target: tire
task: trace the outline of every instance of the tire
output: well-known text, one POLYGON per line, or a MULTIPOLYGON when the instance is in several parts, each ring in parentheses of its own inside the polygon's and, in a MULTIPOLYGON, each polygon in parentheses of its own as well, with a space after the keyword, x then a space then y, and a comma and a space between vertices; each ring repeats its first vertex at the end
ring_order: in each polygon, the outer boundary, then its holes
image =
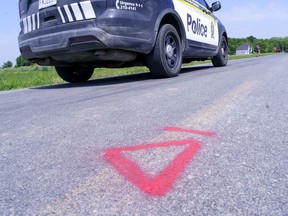
POLYGON ((226 38, 223 35, 221 40, 220 47, 218 54, 214 57, 213 56, 212 63, 215 67, 219 67, 226 66, 228 61, 228 46, 226 38))
POLYGON ((182 61, 182 52, 181 41, 179 35, 177 31, 173 26, 169 24, 164 24, 166 25, 161 26, 156 40, 155 46, 151 53, 147 57, 147 65, 153 75, 158 77, 165 78, 173 77, 178 76, 181 69, 182 61))
POLYGON ((90 79, 93 74, 94 70, 94 68, 88 67, 82 67, 74 66, 76 67, 69 66, 71 67, 64 67, 56 66, 55 69, 58 74, 63 80, 71 83, 75 83, 84 82, 90 79))

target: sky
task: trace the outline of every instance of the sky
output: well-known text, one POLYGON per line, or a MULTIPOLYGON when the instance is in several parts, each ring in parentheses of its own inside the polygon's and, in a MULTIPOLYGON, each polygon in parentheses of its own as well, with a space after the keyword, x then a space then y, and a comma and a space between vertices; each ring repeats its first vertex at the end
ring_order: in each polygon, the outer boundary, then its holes
MULTIPOLYGON (((222 5, 222 9, 214 14, 222 21, 225 26, 229 37, 238 38, 243 38, 253 36, 260 39, 264 39, 274 37, 288 37, 288 7, 287 0, 253 0, 249 1, 237 0, 220 0, 222 5)), ((11 61, 14 65, 16 59, 20 54, 18 47, 18 43, 17 39, 20 29, 19 25, 18 0, 1 0, 0 15, 0 66, 2 66, 4 62, 11 61)), ((207 0, 208 4, 215 2, 212 0, 207 0)))

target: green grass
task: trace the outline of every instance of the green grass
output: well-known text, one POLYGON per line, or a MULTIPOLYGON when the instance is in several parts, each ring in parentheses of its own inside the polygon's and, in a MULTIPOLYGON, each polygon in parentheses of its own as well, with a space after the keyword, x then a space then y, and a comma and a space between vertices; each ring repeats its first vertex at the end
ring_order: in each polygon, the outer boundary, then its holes
MULTIPOLYGON (((256 54, 251 54, 249 55, 231 55, 229 56, 229 60, 235 60, 239 59, 252 58, 257 57, 256 54)), ((264 53, 259 57, 264 56, 266 56, 276 54, 274 53, 264 53)))
MULTIPOLYGON (((35 66, 28 67, 12 68, 0 69, 0 91, 26 88, 40 86, 48 85, 65 83, 57 74, 53 67, 43 66, 35 66)), ((133 74, 150 71, 145 67, 133 67, 129 68, 122 68, 114 69, 100 68, 96 68, 93 75, 91 79, 95 79, 100 78, 133 74)), ((253 55, 229 56, 229 60, 248 58, 256 57, 256 54, 251 54, 253 55)), ((198 64, 209 63, 212 61, 193 61, 192 63, 184 64, 183 66, 197 65, 198 64)), ((272 55, 270 54, 263 54, 260 56, 268 55, 272 55)))
POLYGON ((0 91, 24 88, 53 84, 64 83, 61 79, 57 74, 53 68, 49 67, 43 67, 35 66, 33 67, 9 68, 9 69, 0 70, 0 91))
MULTIPOLYGON (((48 85, 66 83, 58 75, 53 67, 43 66, 45 67, 37 66, 32 66, 30 67, 13 68, 1 69, 0 72, 0 91, 17 89, 33 87, 40 86, 48 85)), ((95 79, 100 78, 116 76, 132 74, 148 71, 147 67, 133 67, 129 68, 112 69, 102 68, 96 68, 93 75, 91 79, 95 79)))

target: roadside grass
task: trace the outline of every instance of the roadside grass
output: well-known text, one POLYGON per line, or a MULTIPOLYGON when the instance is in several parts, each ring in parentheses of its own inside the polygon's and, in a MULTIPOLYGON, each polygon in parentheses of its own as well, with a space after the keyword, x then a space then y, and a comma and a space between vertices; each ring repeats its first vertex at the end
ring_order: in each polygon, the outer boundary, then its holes
MULTIPOLYGON (((240 59, 253 58, 258 56, 255 54, 251 54, 249 55, 231 55, 229 56, 229 60, 235 60, 240 59)), ((267 56, 275 54, 276 53, 261 53, 259 57, 267 56)))
POLYGON ((52 67, 47 67, 34 66, 30 67, 12 68, 0 70, 0 91, 7 90, 12 90, 16 89, 33 87, 46 85, 63 83, 63 82, 52 67))
MULTIPOLYGON (((60 84, 65 83, 58 75, 53 67, 45 66, 39 66, 36 65, 28 67, 12 68, 0 69, 0 91, 11 90, 26 88, 41 86, 50 85, 60 84)), ((131 67, 129 68, 118 68, 114 69, 108 68, 96 68, 93 75, 90 79, 97 79, 101 78, 117 76, 148 72, 148 68, 144 67, 131 67)))
MULTIPOLYGON (((41 86, 65 83, 57 74, 53 67, 43 66, 39 66, 35 65, 28 67, 12 68, 0 69, 0 91, 12 90, 17 89, 27 88, 41 86)), ((120 68, 114 69, 100 68, 96 68, 93 75, 91 79, 96 79, 108 77, 118 76, 132 74, 147 72, 149 71, 147 67, 133 67, 129 68, 120 68)), ((229 60, 257 57, 253 54, 251 55, 243 55, 239 56, 233 55, 234 56, 229 56, 229 60)), ((187 64, 183 64, 183 66, 188 66, 209 63, 212 61, 208 60, 206 61, 194 61, 187 64)), ((261 54, 261 56, 272 55, 270 54, 261 54)))

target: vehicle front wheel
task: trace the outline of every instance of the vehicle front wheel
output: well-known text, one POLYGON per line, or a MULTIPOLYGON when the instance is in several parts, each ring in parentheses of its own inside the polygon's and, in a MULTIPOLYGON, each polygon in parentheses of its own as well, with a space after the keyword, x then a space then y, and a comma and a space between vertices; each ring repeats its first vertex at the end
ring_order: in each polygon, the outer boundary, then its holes
POLYGON ((147 65, 151 73, 156 76, 165 78, 174 77, 178 75, 180 71, 182 63, 182 52, 181 41, 178 33, 174 26, 170 24, 164 24, 160 29, 157 37, 155 46, 153 50, 147 57, 147 65))
POLYGON ((71 66, 67 67, 57 66, 55 68, 58 74, 63 80, 71 83, 75 83, 84 82, 90 79, 93 74, 94 70, 94 68, 90 67, 71 66))
POLYGON ((223 35, 221 40, 220 47, 218 54, 214 57, 213 56, 212 63, 212 64, 216 67, 226 66, 228 61, 228 46, 226 38, 223 35))

